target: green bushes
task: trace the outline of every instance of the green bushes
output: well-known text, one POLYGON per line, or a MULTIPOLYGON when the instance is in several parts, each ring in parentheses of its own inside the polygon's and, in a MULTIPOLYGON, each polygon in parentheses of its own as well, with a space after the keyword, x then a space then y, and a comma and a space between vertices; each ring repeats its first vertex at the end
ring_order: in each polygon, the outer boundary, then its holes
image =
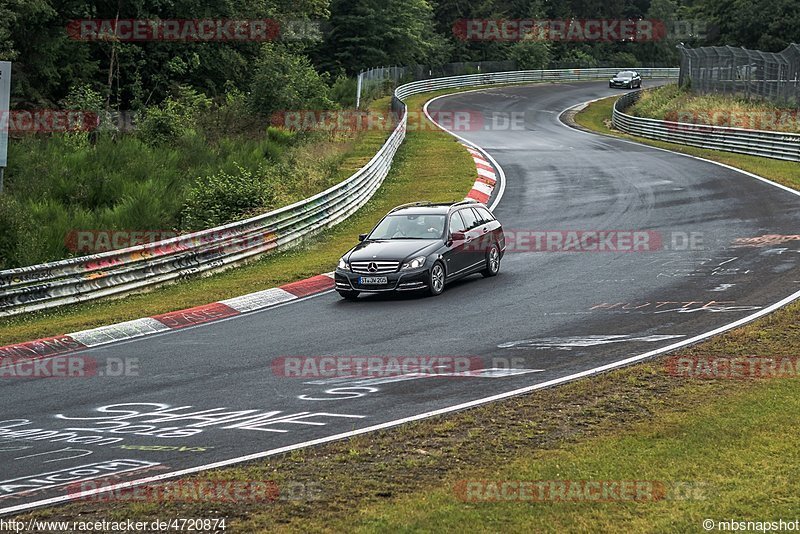
POLYGON ((329 99, 329 89, 326 83, 326 77, 317 73, 310 61, 304 56, 291 53, 285 47, 268 43, 263 46, 253 74, 249 103, 252 110, 267 117, 276 112, 290 110, 314 109, 325 110, 333 109, 336 105, 329 99))
POLYGON ((271 129, 265 146, 275 146, 270 143, 283 143, 280 158, 250 169, 237 165, 233 171, 223 171, 195 180, 193 187, 188 191, 181 215, 180 230, 193 231, 220 225, 235 220, 246 218, 302 199, 333 185, 338 167, 343 157, 340 147, 336 143, 319 139, 287 148, 290 139, 285 131, 271 129))
POLYGON ((272 204, 273 192, 265 178, 264 168, 259 167, 255 173, 238 165, 236 171, 231 173, 223 171, 197 181, 196 185, 187 194, 181 218, 182 230, 197 230, 217 226, 230 221, 244 218, 255 214, 264 207, 272 204))
POLYGON ((212 107, 212 101, 188 87, 181 87, 176 97, 168 97, 161 105, 147 108, 139 125, 137 132, 138 136, 152 147, 174 142, 182 137, 196 134, 195 128, 199 115, 212 107))
MULTIPOLYGON (((58 259, 72 255, 64 241, 71 230, 127 229, 132 230, 168 230, 194 226, 181 220, 185 205, 192 197, 186 196, 208 177, 222 174, 235 176, 242 168, 255 173, 259 168, 275 165, 286 157, 286 150, 296 142, 294 134, 271 132, 259 139, 228 138, 212 147, 199 135, 183 136, 172 146, 152 146, 133 134, 115 139, 101 135, 96 144, 76 148, 66 135, 54 135, 48 138, 30 137, 11 141, 9 152, 9 167, 6 174, 7 188, 0 210, 0 266, 7 268, 58 259)), ((238 209, 226 215, 220 211, 213 220, 221 222, 238 218, 242 212, 238 209)), ((247 206, 272 206, 271 197, 260 196, 258 202, 247 206)), ((193 221, 202 220, 195 215, 193 221)))
POLYGON ((667 112, 681 106, 691 95, 690 91, 675 84, 670 84, 643 91, 638 103, 630 108, 630 112, 636 116, 657 118, 664 120, 667 112))
POLYGON ((344 76, 338 76, 332 85, 330 91, 330 99, 345 108, 354 108, 356 103, 357 85, 357 79, 344 76))
MULTIPOLYGON (((284 72, 276 87, 267 79, 274 70, 269 61, 273 54, 287 54, 267 45, 256 81, 257 93, 246 95, 231 88, 223 101, 216 103, 190 88, 182 87, 160 104, 137 113, 135 133, 126 133, 107 123, 92 133, 82 131, 12 139, 9 145, 9 167, 6 172, 7 189, 0 205, 0 269, 51 261, 83 253, 70 250, 68 237, 73 230, 192 231, 227 223, 297 201, 330 187, 337 177, 338 166, 352 139, 329 132, 296 132, 267 126, 267 117, 252 110, 270 99, 267 86, 286 95, 280 106, 336 107, 329 99, 327 85, 299 55, 291 60, 299 72, 284 72)), ((68 108, 98 112, 102 121, 104 103, 100 94, 87 87, 75 87, 63 102, 68 108)), ((344 98, 351 88, 352 82, 342 78, 337 85, 338 96, 344 98)))
POLYGON ((533 39, 525 39, 512 44, 509 49, 509 58, 517 62, 517 68, 521 70, 532 69, 543 69, 547 68, 552 58, 552 48, 549 42, 543 40, 533 39))
POLYGON ((169 144, 146 143, 140 134, 115 136, 99 135, 95 144, 76 147, 69 134, 55 134, 49 137, 26 137, 10 143, 6 193, 0 197, 0 268, 9 268, 65 258, 76 254, 67 246, 67 235, 76 230, 191 231, 226 223, 305 198, 332 185, 347 144, 334 141, 324 133, 298 133, 270 127, 258 136, 228 136, 211 143, 205 138, 203 128, 194 128, 169 144))
POLYGON ((29 211, 17 200, 7 195, 0 195, 0 245, 0 269, 26 264, 31 256, 36 257, 35 249, 39 246, 33 238, 35 225, 29 211), (22 243, 27 243, 26 247, 18 246, 22 243))

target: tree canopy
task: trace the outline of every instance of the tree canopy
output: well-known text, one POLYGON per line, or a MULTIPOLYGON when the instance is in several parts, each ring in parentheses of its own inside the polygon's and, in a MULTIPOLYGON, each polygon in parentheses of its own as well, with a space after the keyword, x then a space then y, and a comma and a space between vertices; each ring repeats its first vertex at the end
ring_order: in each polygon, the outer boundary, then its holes
POLYGON ((440 65, 448 62, 514 60, 524 68, 618 64, 658 65, 677 64, 676 43, 682 41, 694 46, 724 44, 778 52, 792 42, 800 42, 800 11, 795 0, 568 0, 560 3, 549 0, 290 0, 99 0, 4 0, 0 5, 0 59, 14 61, 12 105, 17 108, 58 107, 75 88, 88 86, 101 95, 108 109, 140 109, 159 104, 185 86, 218 101, 233 89, 247 95, 254 111, 265 113, 284 105, 327 105, 326 88, 342 74, 350 76, 370 67, 413 64, 440 65), (466 19, 521 19, 616 18, 702 21, 708 31, 706 36, 687 35, 651 42, 568 42, 527 39, 518 42, 464 40, 453 28, 466 19), (301 20, 320 25, 320 36, 264 42, 235 40, 204 42, 160 41, 78 40, 67 30, 72 20, 182 19, 273 19, 283 23, 301 20))

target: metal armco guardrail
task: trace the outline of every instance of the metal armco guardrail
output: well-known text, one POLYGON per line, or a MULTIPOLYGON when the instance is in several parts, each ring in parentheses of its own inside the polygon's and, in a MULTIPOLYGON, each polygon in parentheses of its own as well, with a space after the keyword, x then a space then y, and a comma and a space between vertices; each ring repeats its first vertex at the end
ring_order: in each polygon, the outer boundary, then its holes
MULTIPOLYGON (((465 75, 416 81, 398 87, 394 95, 401 100, 413 94, 451 88, 485 85, 491 85, 525 83, 551 81, 561 81, 603 79, 610 78, 622 69, 612 68, 600 68, 596 69, 573 69, 518 71, 465 75)), ((642 68, 637 70, 644 78, 676 78, 679 72, 679 68, 642 68)))
MULTIPOLYGON (((548 81, 603 79, 615 74, 619 69, 567 69, 563 70, 522 71, 458 76, 413 82, 399 87, 394 91, 393 106, 402 114, 398 124, 378 153, 367 164, 348 179, 310 198, 257 217, 155 243, 27 267, 0 271, 0 316, 6 316, 114 295, 121 295, 198 274, 215 272, 241 263, 262 254, 298 244, 302 239, 340 223, 366 203, 380 186, 388 173, 395 153, 405 137, 407 121, 403 100, 412 95, 446 88, 548 81)), ((640 69, 644 77, 677 77, 678 69, 651 69, 640 69)))
POLYGON ((625 94, 615 102, 612 114, 612 122, 615 128, 627 133, 653 139, 718 150, 791 161, 800 161, 800 134, 704 125, 645 118, 628 115, 624 111, 639 99, 641 91, 625 94))

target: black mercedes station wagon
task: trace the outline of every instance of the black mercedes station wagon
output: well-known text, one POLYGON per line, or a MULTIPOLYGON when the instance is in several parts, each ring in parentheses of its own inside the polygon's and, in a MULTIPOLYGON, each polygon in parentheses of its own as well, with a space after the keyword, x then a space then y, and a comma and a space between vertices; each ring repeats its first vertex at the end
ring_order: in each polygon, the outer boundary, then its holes
POLYGON ((353 300, 362 292, 377 292, 426 290, 430 295, 438 295, 443 291, 445 284, 465 276, 479 272, 486 277, 497 275, 505 249, 505 241, 502 226, 484 205, 470 198, 460 202, 444 204, 416 203, 399 206, 390 211, 370 232, 359 236, 360 243, 341 258, 335 273, 335 288, 343 298, 353 300))

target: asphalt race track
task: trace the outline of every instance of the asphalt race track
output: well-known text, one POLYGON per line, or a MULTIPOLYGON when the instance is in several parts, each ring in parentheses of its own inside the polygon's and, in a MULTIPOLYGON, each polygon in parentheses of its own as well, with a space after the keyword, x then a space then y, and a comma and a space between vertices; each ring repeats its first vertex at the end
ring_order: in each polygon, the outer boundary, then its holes
POLYGON ((800 233, 800 197, 767 183, 714 164, 568 128, 559 122, 559 113, 567 107, 616 92, 603 83, 586 82, 488 89, 439 98, 429 106, 431 111, 469 110, 523 117, 517 128, 485 127, 458 134, 486 149, 505 170, 506 190, 495 212, 507 231, 611 230, 647 232, 665 246, 648 252, 546 252, 510 250, 503 259, 500 276, 486 280, 476 275, 451 286, 437 298, 367 296, 348 303, 332 292, 228 320, 81 352, 100 362, 137 362, 136 376, 103 376, 75 379, 3 379, 0 415, 0 514, 60 501, 76 492, 75 483, 91 479, 100 485, 158 476, 258 454, 276 454, 282 448, 379 425, 573 375, 684 341, 760 312, 800 290, 800 240, 752 239, 767 235, 790 236, 800 233), (478 357, 488 370, 464 376, 317 379, 285 377, 272 365, 277 357, 347 355, 478 357))

